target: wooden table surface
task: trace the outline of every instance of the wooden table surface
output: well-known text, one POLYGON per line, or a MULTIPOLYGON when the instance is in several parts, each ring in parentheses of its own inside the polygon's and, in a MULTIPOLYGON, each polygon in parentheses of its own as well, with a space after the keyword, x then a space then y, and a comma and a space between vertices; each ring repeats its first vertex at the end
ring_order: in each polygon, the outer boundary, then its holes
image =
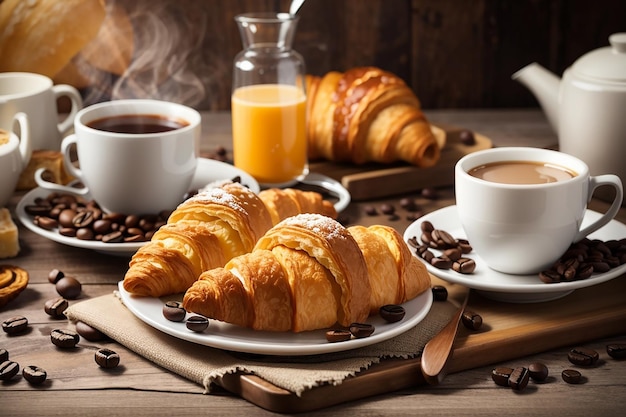
MULTIPOLYGON (((127 268, 127 258, 109 256, 48 241, 20 226, 21 254, 16 258, 0 262, 18 265, 31 273, 28 289, 0 311, 1 320, 21 314, 29 319, 31 330, 24 335, 10 337, 3 332, 0 336, 0 347, 9 351, 12 359, 24 366, 34 364, 48 370, 49 380, 39 387, 29 385, 21 376, 0 384, 0 416, 91 415, 123 415, 146 416, 165 415, 194 416, 198 415, 259 416, 274 414, 224 391, 204 396, 201 387, 154 365, 113 341, 97 344, 117 351, 122 356, 122 365, 111 372, 100 370, 93 360, 94 343, 84 341, 79 352, 66 352, 55 348, 49 341, 50 330, 65 324, 49 318, 42 309, 45 301, 58 296, 47 278, 49 270, 57 268, 79 279, 83 285, 82 300, 112 293, 127 268)), ((419 386, 335 406, 310 413, 315 415, 388 416, 421 415, 438 416, 539 415, 559 416, 622 415, 626 407, 626 362, 609 359, 605 351, 606 343, 626 343, 626 333, 605 339, 590 341, 583 346, 599 351, 603 358, 599 365, 584 369, 584 384, 570 386, 560 379, 560 370, 573 366, 566 359, 570 346, 498 364, 513 367, 541 360, 550 368, 552 377, 546 384, 530 384, 521 394, 498 386, 491 379, 491 371, 496 364, 451 374, 438 386, 419 386)), ((496 146, 526 145, 549 147, 556 145, 556 137, 539 110, 488 110, 454 111, 427 111, 432 123, 468 128, 491 138, 496 146)), ((223 113, 204 113, 203 118, 203 134, 202 149, 209 152, 221 145, 230 148, 230 117, 223 113)), ((384 216, 366 216, 365 206, 390 203, 398 207, 401 195, 385 199, 352 203, 343 215, 353 224, 391 224, 401 232, 411 223, 405 218, 392 220, 384 216)), ((437 200, 426 200, 417 193, 411 194, 426 213, 454 203, 452 188, 439 188, 437 200)), ((606 209, 606 203, 594 200, 589 207, 599 211, 606 209)), ((617 218, 626 223, 626 209, 622 208, 617 218)), ((14 210, 20 196, 16 194, 9 207, 14 210)))

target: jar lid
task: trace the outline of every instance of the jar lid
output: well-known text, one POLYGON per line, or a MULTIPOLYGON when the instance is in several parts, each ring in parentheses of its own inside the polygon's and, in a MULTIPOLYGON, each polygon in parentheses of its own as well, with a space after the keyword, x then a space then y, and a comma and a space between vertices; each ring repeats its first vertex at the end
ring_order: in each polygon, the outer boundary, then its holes
POLYGON ((626 82, 626 33, 617 33, 609 36, 610 47, 603 47, 590 52, 582 56, 573 64, 572 69, 574 73, 587 78, 592 78, 599 81, 614 82, 626 82))

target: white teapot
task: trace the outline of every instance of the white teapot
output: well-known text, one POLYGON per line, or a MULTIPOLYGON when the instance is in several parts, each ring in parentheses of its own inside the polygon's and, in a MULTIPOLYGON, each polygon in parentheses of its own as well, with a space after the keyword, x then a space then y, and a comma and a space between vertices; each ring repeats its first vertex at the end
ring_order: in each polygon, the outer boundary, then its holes
POLYGON ((615 173, 626 185, 626 33, 616 33, 609 37, 610 46, 597 49, 582 56, 566 69, 561 79, 536 63, 532 63, 513 74, 512 79, 517 80, 531 90, 546 114, 548 120, 557 133, 559 141, 559 150, 577 157, 586 162, 593 176, 602 173, 615 173))

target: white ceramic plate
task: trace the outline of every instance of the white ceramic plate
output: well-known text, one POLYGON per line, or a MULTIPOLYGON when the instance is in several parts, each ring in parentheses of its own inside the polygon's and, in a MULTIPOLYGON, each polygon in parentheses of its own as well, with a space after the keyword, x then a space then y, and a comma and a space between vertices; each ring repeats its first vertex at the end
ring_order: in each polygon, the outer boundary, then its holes
MULTIPOLYGON (((510 275, 490 269, 476 253, 472 253, 467 256, 476 261, 476 268, 473 274, 461 274, 451 270, 444 270, 438 269, 425 262, 427 268, 430 273, 446 281, 463 285, 477 290, 489 298, 501 301, 520 303, 541 302, 560 298, 576 290, 605 282, 626 273, 626 263, 605 273, 596 274, 585 280, 547 284, 541 281, 538 275, 510 275)), ((467 238, 460 222, 456 206, 450 206, 425 215, 407 227, 404 234, 405 241, 421 235, 421 222, 430 221, 435 227, 446 231, 456 238, 467 238)), ((617 220, 613 220, 604 227, 593 233, 589 237, 603 240, 620 239, 626 237, 626 226, 617 220)), ((587 210, 583 222, 583 226, 599 218, 601 214, 591 210, 587 210)))
POLYGON ((270 355, 300 356, 344 351, 361 347, 384 341, 407 331, 424 319, 431 307, 433 299, 431 291, 427 291, 403 305, 406 311, 404 319, 395 323, 387 323, 377 315, 369 318, 368 323, 375 325, 375 331, 370 337, 334 343, 328 342, 325 337, 325 330, 320 330, 297 333, 289 332, 271 332, 257 331, 210 319, 209 328, 200 334, 187 329, 184 322, 171 322, 164 318, 162 312, 164 301, 158 298, 133 296, 124 290, 121 281, 118 287, 123 302, 135 316, 150 326, 174 337, 202 345, 239 352, 270 355))
MULTIPOLYGON (((56 242, 75 247, 89 249, 108 254, 124 256, 131 256, 147 242, 123 243, 105 243, 94 241, 86 241, 61 235, 55 230, 48 231, 39 227, 33 223, 33 218, 25 212, 25 206, 34 204, 35 198, 46 198, 52 191, 38 187, 27 193, 19 202, 16 208, 16 214, 24 226, 39 235, 56 242)), ((212 182, 227 179, 232 179, 239 176, 242 183, 256 193, 261 189, 258 183, 251 175, 229 164, 215 160, 203 158, 199 158, 195 174, 190 187, 191 190, 199 189, 212 182)), ((91 199, 88 193, 84 198, 91 199)))

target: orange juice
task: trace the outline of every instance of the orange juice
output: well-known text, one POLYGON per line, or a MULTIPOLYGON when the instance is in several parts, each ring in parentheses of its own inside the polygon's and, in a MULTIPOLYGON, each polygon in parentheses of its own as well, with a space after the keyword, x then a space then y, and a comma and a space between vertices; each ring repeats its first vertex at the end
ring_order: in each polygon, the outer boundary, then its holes
POLYGON ((250 174, 259 182, 265 184, 275 184, 288 182, 307 172, 306 105, 305 93, 295 86, 274 84, 262 84, 237 88, 232 95, 232 113, 234 165, 250 174))

